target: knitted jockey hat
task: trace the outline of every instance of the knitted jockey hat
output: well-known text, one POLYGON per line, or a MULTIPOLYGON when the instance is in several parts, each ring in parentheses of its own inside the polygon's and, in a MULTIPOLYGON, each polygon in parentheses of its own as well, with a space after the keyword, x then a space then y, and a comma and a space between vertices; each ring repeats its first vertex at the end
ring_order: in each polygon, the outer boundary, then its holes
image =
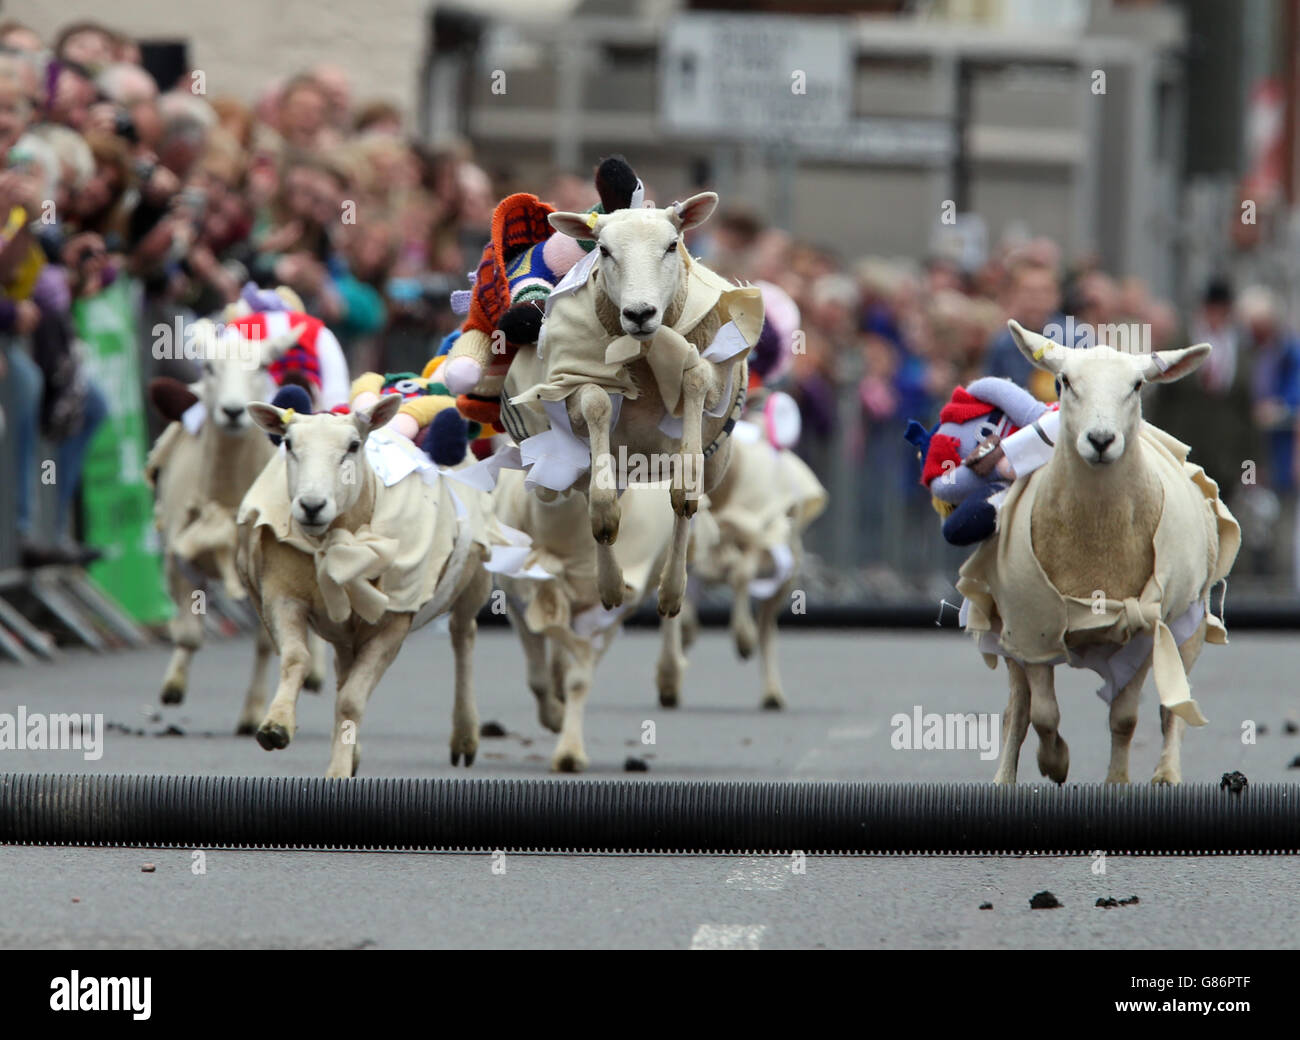
POLYGON ((961 424, 992 412, 996 406, 988 401, 982 400, 970 394, 964 387, 958 386, 954 391, 948 403, 941 409, 939 418, 941 423, 961 424))
MULTIPOLYGON (((920 482, 928 488, 933 480, 961 465, 963 461, 960 451, 960 442, 955 438, 948 435, 935 433, 930 436, 920 482)), ((991 406, 985 406, 985 410, 991 410, 991 406)), ((978 412, 973 415, 984 414, 978 412)))

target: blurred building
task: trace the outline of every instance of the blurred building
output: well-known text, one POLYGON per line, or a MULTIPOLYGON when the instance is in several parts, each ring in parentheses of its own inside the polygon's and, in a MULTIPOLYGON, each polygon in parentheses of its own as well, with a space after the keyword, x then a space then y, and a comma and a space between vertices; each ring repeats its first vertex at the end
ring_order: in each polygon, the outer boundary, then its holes
POLYGON ((1184 70, 1185 20, 1176 5, 1076 0, 951 0, 929 4, 821 2, 810 5, 590 1, 561 19, 484 14, 482 5, 440 4, 435 15, 423 127, 433 137, 459 133, 473 140, 489 163, 536 187, 557 167, 582 172, 604 152, 625 152, 666 200, 707 182, 729 202, 758 210, 800 237, 825 244, 846 258, 867 254, 922 256, 940 246, 969 252, 1008 233, 1048 234, 1072 257, 1096 253, 1110 270, 1147 277, 1159 292, 1174 288, 1176 232, 1166 214, 1178 191, 1186 119, 1184 70), (807 55, 809 82, 823 91, 816 106, 811 89, 802 109, 750 88, 743 71, 749 63, 792 61, 807 55), (693 108, 678 97, 692 78, 702 81, 693 108))

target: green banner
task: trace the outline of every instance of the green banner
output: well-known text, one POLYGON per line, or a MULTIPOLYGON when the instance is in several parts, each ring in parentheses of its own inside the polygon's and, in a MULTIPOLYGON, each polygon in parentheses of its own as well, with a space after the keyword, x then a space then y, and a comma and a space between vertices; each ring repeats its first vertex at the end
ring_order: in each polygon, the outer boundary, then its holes
POLYGON ((161 623, 171 616, 172 605, 165 589, 159 537, 153 522, 153 496, 144 476, 147 434, 138 357, 139 350, 132 287, 124 277, 95 297, 76 301, 72 312, 78 335, 84 344, 88 377, 97 384, 108 402, 108 416, 92 440, 83 469, 84 535, 87 544, 104 550, 104 557, 88 569, 93 579, 138 622, 145 624, 161 623))

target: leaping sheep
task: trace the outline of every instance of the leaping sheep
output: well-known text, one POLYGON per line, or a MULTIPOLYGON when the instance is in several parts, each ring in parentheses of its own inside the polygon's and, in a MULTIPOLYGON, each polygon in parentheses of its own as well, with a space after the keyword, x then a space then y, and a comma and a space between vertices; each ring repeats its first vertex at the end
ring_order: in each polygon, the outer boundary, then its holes
POLYGON ((520 446, 533 483, 556 492, 575 485, 588 494, 591 531, 598 545, 598 581, 603 606, 613 608, 622 602, 623 582, 611 548, 620 531, 619 489, 628 482, 615 465, 671 459, 671 505, 676 516, 671 551, 659 582, 659 613, 670 616, 680 611, 685 585, 689 521, 701 496, 717 484, 729 463, 731 430, 743 411, 747 375, 745 358, 762 328, 763 310, 758 288, 735 286, 706 269, 687 252, 682 234, 708 220, 719 197, 708 191, 666 208, 626 209, 607 214, 550 213, 549 221, 556 230, 577 238, 596 239, 597 246, 550 295, 537 353, 544 369, 535 384, 520 380, 522 351, 512 366, 506 386, 519 388, 502 414, 507 423, 521 422, 531 435, 539 422, 551 424, 547 438, 525 437, 520 446), (522 416, 531 408, 541 407, 547 415, 522 416))

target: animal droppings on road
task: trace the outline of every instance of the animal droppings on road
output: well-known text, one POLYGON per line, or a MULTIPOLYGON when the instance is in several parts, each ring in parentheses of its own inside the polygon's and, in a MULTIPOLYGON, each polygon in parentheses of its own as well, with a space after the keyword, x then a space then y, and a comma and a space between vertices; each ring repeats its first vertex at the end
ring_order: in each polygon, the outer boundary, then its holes
POLYGON ((1224 773, 1220 782, 1220 788, 1229 790, 1233 795, 1240 795, 1243 790, 1248 786, 1248 779, 1244 774, 1238 771, 1234 771, 1230 773, 1224 773))

